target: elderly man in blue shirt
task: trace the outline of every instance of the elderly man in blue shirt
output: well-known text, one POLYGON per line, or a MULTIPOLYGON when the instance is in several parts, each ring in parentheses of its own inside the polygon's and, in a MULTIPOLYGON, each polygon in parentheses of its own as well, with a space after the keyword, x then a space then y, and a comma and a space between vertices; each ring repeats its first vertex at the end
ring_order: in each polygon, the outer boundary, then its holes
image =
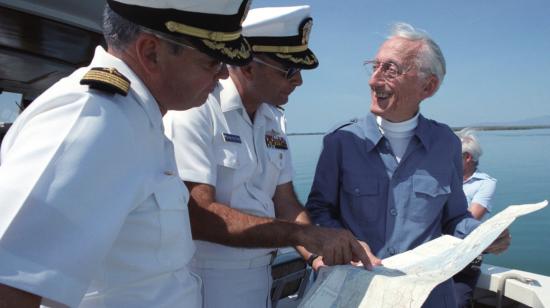
MULTIPOLYGON (((423 32, 418 31, 408 24, 400 23, 395 25, 392 35, 383 43, 374 60, 364 63, 373 72, 369 81, 371 89, 371 112, 364 117, 342 125, 325 136, 323 149, 319 159, 311 192, 306 205, 314 222, 323 226, 349 229, 359 239, 366 242, 377 257, 384 258, 412 249, 443 234, 448 234, 463 238, 480 224, 467 210, 467 204, 462 188, 463 176, 460 141, 448 126, 425 118, 419 112, 419 103, 435 94, 443 80, 445 73, 445 61, 439 46, 423 32)), ((447 280, 433 290, 423 307, 456 307, 452 280, 447 280)), ((507 249, 510 243, 509 235, 506 230, 487 251, 499 253, 507 249)))

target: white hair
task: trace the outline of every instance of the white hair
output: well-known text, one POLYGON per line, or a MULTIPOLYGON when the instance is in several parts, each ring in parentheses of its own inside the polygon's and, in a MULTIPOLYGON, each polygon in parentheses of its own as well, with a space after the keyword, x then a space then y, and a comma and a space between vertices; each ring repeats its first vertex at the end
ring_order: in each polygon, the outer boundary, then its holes
POLYGON ((475 131, 470 128, 465 128, 455 134, 460 138, 462 145, 462 153, 469 153, 472 157, 472 159, 476 162, 476 166, 479 161, 479 159, 482 154, 482 150, 480 145, 476 137, 473 132, 475 131))
POLYGON ((438 78, 439 84, 438 86, 442 84, 446 71, 446 62, 440 47, 431 39, 425 31, 416 29, 410 24, 400 22, 394 24, 389 38, 399 37, 414 41, 420 41, 424 44, 419 51, 417 59, 420 71, 434 75, 438 78))

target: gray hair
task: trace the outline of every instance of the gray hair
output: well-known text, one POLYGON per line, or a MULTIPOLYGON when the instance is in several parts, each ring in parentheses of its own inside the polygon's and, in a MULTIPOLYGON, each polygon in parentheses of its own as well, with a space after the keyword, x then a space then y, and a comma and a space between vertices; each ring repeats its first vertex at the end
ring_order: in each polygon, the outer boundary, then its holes
POLYGON ((103 16, 103 33, 106 43, 112 48, 118 51, 124 50, 129 44, 135 40, 142 31, 140 26, 124 18, 112 10, 109 5, 105 5, 103 16))
POLYGON ((394 24, 389 38, 399 37, 414 41, 421 41, 423 46, 421 48, 417 57, 417 61, 420 71, 435 75, 438 79, 440 86, 443 81, 446 71, 446 62, 440 47, 428 35, 425 31, 416 29, 410 24, 400 22, 394 24))
POLYGON ((482 154, 482 150, 480 145, 476 137, 473 132, 475 132, 470 128, 465 128, 455 134, 460 138, 462 145, 462 153, 469 153, 472 157, 476 164, 476 166, 479 161, 479 159, 482 154))
MULTIPOLYGON (((103 33, 106 43, 115 50, 122 51, 139 36, 139 34, 146 32, 152 32, 152 31, 130 21, 116 13, 107 4, 104 9, 103 20, 103 33)), ((165 39, 162 40, 170 45, 174 54, 179 54, 183 49, 183 48, 165 39)))

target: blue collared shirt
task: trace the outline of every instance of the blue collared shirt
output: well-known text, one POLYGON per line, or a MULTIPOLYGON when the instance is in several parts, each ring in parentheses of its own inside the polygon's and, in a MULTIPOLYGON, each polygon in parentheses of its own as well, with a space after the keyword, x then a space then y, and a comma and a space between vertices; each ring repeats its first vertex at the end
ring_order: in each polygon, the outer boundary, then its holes
MULTIPOLYGON (((383 258, 412 249, 443 234, 449 234, 462 238, 478 226, 479 222, 473 219, 467 208, 466 198, 462 189, 462 176, 461 143, 448 126, 425 118, 420 115, 412 138, 400 163, 395 158, 388 142, 379 131, 373 115, 369 113, 366 117, 326 135, 322 152, 319 159, 312 188, 306 205, 314 222, 323 226, 343 228, 349 229, 359 239, 365 241, 379 258, 383 258)), ((444 291, 437 287, 432 293, 445 294, 445 298, 454 306, 450 281, 444 291)))
POLYGON ((465 193, 469 207, 473 203, 477 203, 486 208, 488 212, 491 212, 491 200, 495 192, 497 180, 493 178, 487 174, 482 172, 477 171, 472 174, 472 176, 463 182, 463 189, 465 193))

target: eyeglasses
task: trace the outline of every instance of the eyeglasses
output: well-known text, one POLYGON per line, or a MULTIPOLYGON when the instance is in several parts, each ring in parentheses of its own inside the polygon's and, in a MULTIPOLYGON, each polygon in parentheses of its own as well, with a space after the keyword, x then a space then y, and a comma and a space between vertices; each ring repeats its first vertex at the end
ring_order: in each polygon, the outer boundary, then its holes
POLYGON ((376 60, 366 60, 363 64, 367 70, 371 75, 375 73, 379 69, 381 69, 382 74, 385 79, 388 80, 394 79, 401 75, 406 74, 414 66, 410 66, 404 70, 397 64, 392 62, 384 62, 376 60))
MULTIPOLYGON (((201 52, 197 48, 176 40, 168 37, 165 35, 158 32, 157 31, 142 27, 141 29, 143 32, 148 33, 158 38, 158 39, 166 41, 177 46, 194 50, 201 52)), ((216 74, 220 73, 223 68, 224 68, 225 64, 224 62, 219 60, 215 60, 210 66, 209 64, 211 70, 215 72, 215 74, 216 74)))
POLYGON ((276 66, 254 57, 253 61, 264 65, 276 70, 282 72, 287 80, 289 80, 301 70, 300 68, 291 67, 285 70, 285 69, 276 66))

